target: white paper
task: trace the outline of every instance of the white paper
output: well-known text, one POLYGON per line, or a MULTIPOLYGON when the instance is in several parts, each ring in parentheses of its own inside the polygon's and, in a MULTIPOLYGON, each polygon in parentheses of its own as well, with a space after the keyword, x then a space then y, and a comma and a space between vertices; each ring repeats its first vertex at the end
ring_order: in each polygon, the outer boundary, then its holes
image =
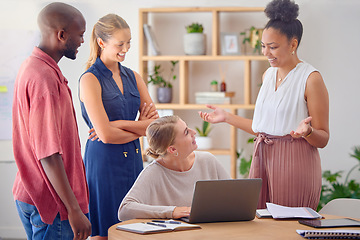
POLYGON ((310 208, 302 207, 287 207, 271 203, 266 203, 268 211, 270 212, 274 219, 275 218, 303 218, 312 219, 321 218, 322 216, 310 208))

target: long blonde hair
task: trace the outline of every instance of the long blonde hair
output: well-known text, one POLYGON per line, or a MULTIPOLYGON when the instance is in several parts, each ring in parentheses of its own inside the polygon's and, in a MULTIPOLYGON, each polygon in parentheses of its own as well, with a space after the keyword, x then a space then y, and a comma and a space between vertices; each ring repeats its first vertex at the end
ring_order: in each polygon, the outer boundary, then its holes
POLYGON ((110 39, 116 30, 127 29, 129 28, 129 26, 124 19, 119 16, 115 14, 107 14, 98 20, 96 24, 94 25, 90 41, 90 55, 86 65, 86 69, 90 68, 95 62, 96 60, 100 55, 101 51, 100 47, 97 42, 97 39, 100 38, 105 42, 110 39))
POLYGON ((146 132, 146 136, 149 144, 149 148, 147 149, 146 154, 156 159, 160 156, 164 156, 167 152, 167 148, 173 144, 175 139, 176 134, 175 127, 176 123, 181 119, 175 115, 171 116, 165 116, 157 119, 148 125, 146 132))

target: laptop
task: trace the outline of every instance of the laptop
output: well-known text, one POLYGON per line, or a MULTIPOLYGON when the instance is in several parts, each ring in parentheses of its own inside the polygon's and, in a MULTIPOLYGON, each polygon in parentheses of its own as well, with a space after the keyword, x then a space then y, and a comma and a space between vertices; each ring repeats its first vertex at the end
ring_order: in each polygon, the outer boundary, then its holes
POLYGON ((262 179, 240 179, 218 180, 207 180, 197 181, 195 186, 193 198, 190 215, 186 218, 181 218, 184 222, 195 223, 220 222, 235 221, 246 221, 253 220, 255 216, 260 193, 262 183, 262 179))

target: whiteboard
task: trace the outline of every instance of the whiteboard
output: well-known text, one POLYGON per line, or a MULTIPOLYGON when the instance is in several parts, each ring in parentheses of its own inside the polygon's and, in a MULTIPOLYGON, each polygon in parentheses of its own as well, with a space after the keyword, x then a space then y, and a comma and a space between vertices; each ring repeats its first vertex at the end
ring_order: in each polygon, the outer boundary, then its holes
POLYGON ((0 140, 11 140, 12 132, 12 120, 11 116, 14 84, 18 70, 21 64, 31 53, 34 47, 37 46, 40 40, 40 32, 37 30, 2 30, 2 36, 0 39, 0 48, 2 52, 0 60, 0 140))

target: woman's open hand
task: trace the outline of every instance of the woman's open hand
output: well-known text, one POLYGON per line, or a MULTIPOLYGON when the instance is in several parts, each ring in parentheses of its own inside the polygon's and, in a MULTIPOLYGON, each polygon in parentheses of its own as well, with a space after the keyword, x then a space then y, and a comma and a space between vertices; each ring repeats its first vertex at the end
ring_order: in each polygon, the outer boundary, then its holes
POLYGON ((198 112, 200 116, 203 120, 208 122, 210 123, 214 123, 225 122, 226 118, 226 116, 227 112, 220 108, 216 107, 212 105, 206 105, 206 106, 214 111, 210 113, 204 112, 198 111, 200 112, 198 112))
POLYGON ((290 134, 293 138, 297 138, 304 137, 310 134, 312 130, 310 124, 312 118, 311 116, 301 121, 296 130, 297 131, 291 131, 290 134))

